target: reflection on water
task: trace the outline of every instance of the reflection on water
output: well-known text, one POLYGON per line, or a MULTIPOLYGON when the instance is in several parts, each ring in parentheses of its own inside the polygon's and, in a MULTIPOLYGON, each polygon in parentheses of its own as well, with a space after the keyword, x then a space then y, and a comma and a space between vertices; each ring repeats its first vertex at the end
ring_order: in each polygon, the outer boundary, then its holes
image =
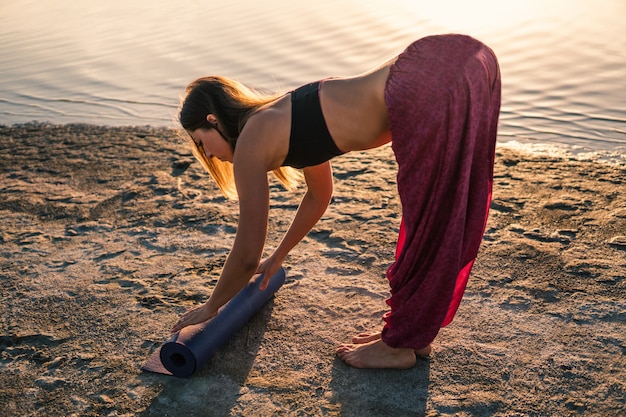
POLYGON ((319 0, 315 2, 272 0, 266 1, 194 2, 130 0, 47 1, 13 0, 0 4, 0 123, 8 124, 36 120, 58 123, 83 122, 114 125, 140 124, 171 125, 183 86, 196 77, 211 73, 231 76, 254 86, 281 91, 325 76, 357 74, 400 52, 411 40, 434 33, 458 32, 473 35, 491 46, 499 56, 503 75, 503 103, 500 127, 501 138, 589 146, 595 149, 613 149, 626 144, 626 32, 622 28, 626 12, 625 0, 518 0, 433 1, 417 0, 319 0))

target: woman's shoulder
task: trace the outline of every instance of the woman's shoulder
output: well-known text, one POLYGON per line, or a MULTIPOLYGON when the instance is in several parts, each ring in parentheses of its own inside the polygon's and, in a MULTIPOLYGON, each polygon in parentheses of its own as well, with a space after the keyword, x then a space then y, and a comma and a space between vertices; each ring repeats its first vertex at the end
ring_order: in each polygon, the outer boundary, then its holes
POLYGON ((289 93, 280 97, 274 101, 264 106, 255 112, 255 114, 251 116, 246 124, 246 128, 250 126, 257 130, 266 131, 268 128, 271 132, 272 127, 276 127, 277 124, 280 125, 290 120, 291 106, 291 99, 289 93))
POLYGON ((290 100, 289 96, 284 96, 273 102, 258 111, 249 118, 239 137, 237 148, 244 148, 252 151, 265 161, 268 170, 277 168, 281 165, 288 152, 289 143, 291 114, 290 100))

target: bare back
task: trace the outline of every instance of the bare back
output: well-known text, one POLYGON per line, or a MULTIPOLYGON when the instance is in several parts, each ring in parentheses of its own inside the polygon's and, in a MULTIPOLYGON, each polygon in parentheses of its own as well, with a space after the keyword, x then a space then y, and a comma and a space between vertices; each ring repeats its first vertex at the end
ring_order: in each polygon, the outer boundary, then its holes
POLYGON ((345 151, 365 150, 383 145, 391 140, 384 94, 386 82, 389 72, 390 62, 372 71, 357 77, 329 79, 324 81, 320 90, 320 100, 323 113, 330 133, 338 147, 345 151))
MULTIPOLYGON (((327 127, 337 147, 344 152, 370 149, 386 144, 391 140, 384 94, 387 77, 391 61, 364 74, 348 78, 333 78, 323 81, 320 90, 320 103, 327 127)), ((259 159, 263 159, 267 170, 275 169, 281 166, 289 150, 291 118, 291 95, 285 95, 250 118, 238 140, 238 148, 242 148, 244 143, 250 141, 259 159)))

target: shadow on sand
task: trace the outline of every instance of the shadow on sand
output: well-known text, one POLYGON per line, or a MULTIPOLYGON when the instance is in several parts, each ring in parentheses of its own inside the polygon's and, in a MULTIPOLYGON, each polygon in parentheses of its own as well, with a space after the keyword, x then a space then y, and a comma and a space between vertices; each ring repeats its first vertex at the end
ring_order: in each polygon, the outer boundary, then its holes
POLYGON ((256 357, 273 310, 274 300, 272 299, 243 327, 197 372, 188 378, 182 378, 150 373, 140 374, 139 379, 143 385, 157 387, 160 391, 151 404, 140 416, 191 416, 198 415, 198 410, 204 410, 202 415, 213 416, 228 416, 240 397, 246 380, 256 357))
POLYGON ((339 358, 335 358, 332 370, 332 380, 330 386, 333 393, 333 402, 341 406, 340 416, 345 417, 394 417, 423 416, 426 411, 430 370, 430 358, 419 358, 415 366, 408 370, 370 369, 355 369, 344 364, 339 358))

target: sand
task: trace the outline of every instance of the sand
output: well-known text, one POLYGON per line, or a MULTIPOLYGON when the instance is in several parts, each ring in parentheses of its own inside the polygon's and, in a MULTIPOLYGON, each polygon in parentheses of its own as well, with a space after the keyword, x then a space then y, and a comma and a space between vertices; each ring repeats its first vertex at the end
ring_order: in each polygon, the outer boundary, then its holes
MULTIPOLYGON (((169 337, 169 328, 187 308, 208 298, 237 229, 237 205, 222 198, 211 181, 171 129, 143 127, 111 128, 82 125, 61 126, 34 124, 0 128, 0 265, 2 300, 0 311, 0 416, 425 416, 445 415, 468 416, 626 416, 626 165, 564 156, 536 155, 499 146, 497 156, 493 204, 484 241, 465 296, 454 322, 438 334, 432 355, 409 370, 360 370, 347 367, 334 354, 336 346, 358 332, 380 328, 388 287, 384 273, 393 257, 400 206, 395 191, 394 164, 390 147, 342 156, 334 162, 335 196, 324 218, 286 260, 287 282, 276 295, 207 365, 187 380, 140 371, 141 364, 169 337)), ((302 192, 289 193, 272 181, 271 223, 267 247, 274 248, 293 215, 302 192)))

